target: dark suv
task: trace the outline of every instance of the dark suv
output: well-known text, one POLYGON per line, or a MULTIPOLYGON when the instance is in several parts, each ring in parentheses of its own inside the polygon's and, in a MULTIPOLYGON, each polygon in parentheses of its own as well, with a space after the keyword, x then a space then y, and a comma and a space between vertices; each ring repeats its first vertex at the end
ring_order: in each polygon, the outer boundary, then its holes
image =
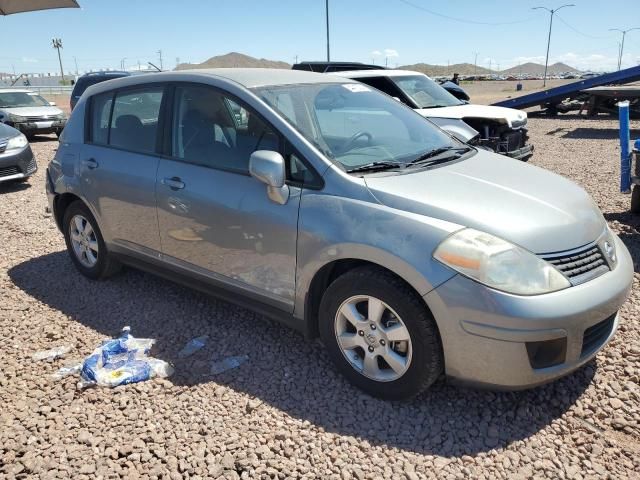
POLYGON ((101 72, 90 72, 78 78, 75 83, 70 100, 70 107, 72 111, 77 102, 86 89, 90 86, 108 80, 130 76, 132 72, 120 71, 105 71, 101 72))

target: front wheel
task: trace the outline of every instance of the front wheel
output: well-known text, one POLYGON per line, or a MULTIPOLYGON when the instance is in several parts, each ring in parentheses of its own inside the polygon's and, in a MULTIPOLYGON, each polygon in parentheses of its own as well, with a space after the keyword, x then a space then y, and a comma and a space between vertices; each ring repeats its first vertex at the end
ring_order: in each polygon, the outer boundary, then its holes
POLYGON ((105 278, 119 271, 120 265, 108 252, 98 225, 88 208, 81 201, 76 201, 66 209, 63 222, 65 240, 68 252, 77 269, 88 278, 95 279, 105 278))
POLYGON ((418 295, 403 281, 387 271, 373 267, 361 267, 346 273, 331 284, 323 296, 320 307, 320 333, 331 357, 339 370, 354 384, 371 395, 387 399, 405 399, 415 396, 433 383, 443 370, 443 358, 440 338, 434 319, 418 295))

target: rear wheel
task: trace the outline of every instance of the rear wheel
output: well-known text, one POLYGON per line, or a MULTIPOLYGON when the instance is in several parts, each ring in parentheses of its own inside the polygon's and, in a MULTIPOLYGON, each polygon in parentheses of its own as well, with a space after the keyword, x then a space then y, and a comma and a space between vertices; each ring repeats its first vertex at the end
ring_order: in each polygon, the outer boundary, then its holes
POLYGON ((371 395, 388 399, 405 399, 416 395, 432 384, 443 370, 443 357, 439 335, 434 319, 422 301, 408 285, 387 271, 373 267, 361 267, 346 273, 331 284, 323 296, 320 307, 320 333, 332 359, 340 371, 354 384, 371 395))
POLYGON ((96 221, 87 207, 81 201, 76 201, 66 209, 64 217, 64 235, 68 252, 77 269, 85 276, 92 279, 105 278, 117 272, 120 268, 120 264, 109 254, 96 221))

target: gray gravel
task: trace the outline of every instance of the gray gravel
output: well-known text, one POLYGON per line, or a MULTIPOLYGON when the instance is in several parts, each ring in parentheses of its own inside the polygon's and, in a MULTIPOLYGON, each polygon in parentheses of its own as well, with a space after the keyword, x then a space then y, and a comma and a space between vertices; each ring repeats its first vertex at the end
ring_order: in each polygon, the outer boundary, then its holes
MULTIPOLYGON (((0 477, 59 478, 120 477, 171 478, 382 478, 386 479, 541 478, 638 478, 640 470, 640 289, 637 284, 621 312, 623 322, 616 338, 593 362, 563 380, 530 391, 498 393, 460 389, 441 382, 411 403, 391 403, 373 399, 353 388, 329 367, 329 362, 320 345, 240 307, 215 300, 133 269, 105 282, 90 282, 76 273, 64 249, 62 237, 45 213, 44 170, 58 144, 53 138, 44 137, 33 145, 41 167, 29 185, 0 187, 0 325, 3 335, 0 362, 0 477), (47 377, 68 362, 89 354, 103 338, 117 334, 124 325, 131 325, 133 335, 158 339, 152 355, 174 363, 177 371, 172 378, 111 389, 77 390, 73 376, 54 382, 47 377), (210 375, 210 361, 246 354, 250 358, 243 365, 220 375, 210 375), (62 345, 74 347, 64 358, 34 363, 32 353, 62 345), (208 334, 207 345, 188 359, 178 359, 178 352, 189 339, 208 334)), ((536 153, 531 162, 572 178, 588 190, 632 252, 638 270, 640 258, 640 219, 628 215, 629 197, 617 193, 618 153, 615 122, 607 119, 587 120, 571 118, 530 120, 536 153)))

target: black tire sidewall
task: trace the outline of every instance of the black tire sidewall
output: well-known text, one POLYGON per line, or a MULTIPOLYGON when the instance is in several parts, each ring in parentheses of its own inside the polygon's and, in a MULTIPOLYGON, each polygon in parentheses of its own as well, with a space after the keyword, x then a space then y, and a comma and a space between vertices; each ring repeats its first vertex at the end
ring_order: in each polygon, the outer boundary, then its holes
POLYGON ((106 270, 108 258, 108 254, 101 232, 95 219, 88 208, 81 201, 76 201, 66 209, 63 222, 63 229, 65 241, 69 255, 77 269, 85 276, 95 280, 101 278, 106 270), (82 264, 74 252, 70 236, 70 221, 76 215, 81 215, 90 223, 98 241, 98 260, 93 267, 88 267, 82 264))
POLYGON ((353 275, 349 272, 332 283, 326 291, 321 301, 319 317, 319 326, 320 334, 330 356, 340 372, 359 388, 376 397, 399 400, 415 396, 432 383, 442 370, 442 356, 439 336, 433 318, 425 305, 420 305, 421 299, 417 300, 407 288, 398 288, 398 282, 385 282, 385 276, 367 275, 353 275), (412 344, 412 359, 409 368, 401 378, 389 382, 379 382, 366 377, 353 368, 340 349, 335 334, 335 316, 338 309, 345 300, 355 295, 368 295, 380 299, 392 308, 400 317, 409 331, 412 344))

